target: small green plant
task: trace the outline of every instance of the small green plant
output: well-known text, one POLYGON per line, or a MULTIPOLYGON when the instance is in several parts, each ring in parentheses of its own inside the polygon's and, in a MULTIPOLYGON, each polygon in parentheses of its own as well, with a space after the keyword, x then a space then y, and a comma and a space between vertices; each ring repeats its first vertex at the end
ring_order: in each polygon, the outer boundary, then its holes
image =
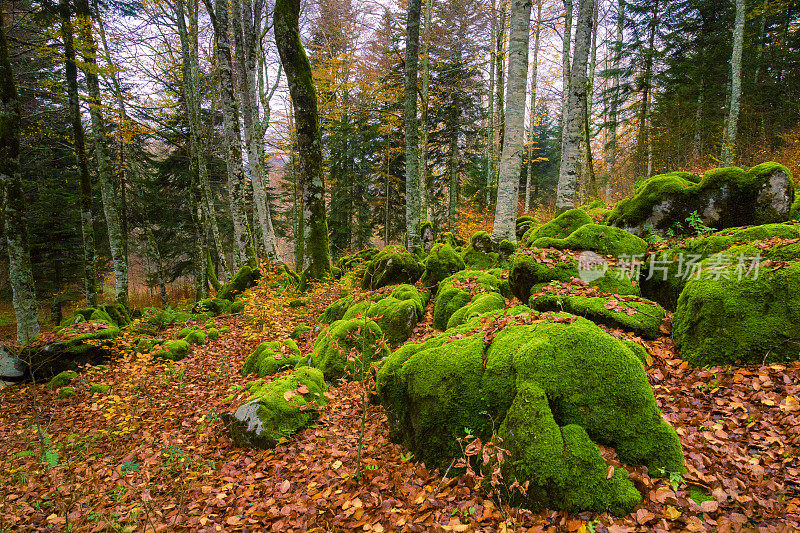
POLYGON ((693 211, 685 220, 689 228, 693 231, 695 235, 704 235, 716 231, 716 229, 709 227, 704 224, 697 211, 693 211))
POLYGON ((680 483, 684 482, 682 474, 675 472, 671 472, 669 476, 670 484, 673 490, 673 491, 677 491, 680 483))
POLYGON ((121 472, 123 476, 124 476, 131 472, 135 472, 140 470, 140 465, 137 461, 129 460, 123 462, 121 468, 121 472))
POLYGON ((402 462, 409 462, 412 458, 413 460, 414 454, 411 452, 407 452, 409 453, 405 454, 402 452, 400 452, 400 457, 402 462))

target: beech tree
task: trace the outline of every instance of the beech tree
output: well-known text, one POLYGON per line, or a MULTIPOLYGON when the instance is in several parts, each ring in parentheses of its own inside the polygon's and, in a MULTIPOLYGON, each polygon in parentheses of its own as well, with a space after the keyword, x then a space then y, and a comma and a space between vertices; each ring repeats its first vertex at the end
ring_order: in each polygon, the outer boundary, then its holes
POLYGON ((419 49, 419 31, 421 12, 421 0, 410 0, 407 13, 405 67, 404 119, 405 135, 406 217, 407 246, 409 250, 416 252, 421 248, 419 208, 419 139, 417 111, 417 88, 419 49))

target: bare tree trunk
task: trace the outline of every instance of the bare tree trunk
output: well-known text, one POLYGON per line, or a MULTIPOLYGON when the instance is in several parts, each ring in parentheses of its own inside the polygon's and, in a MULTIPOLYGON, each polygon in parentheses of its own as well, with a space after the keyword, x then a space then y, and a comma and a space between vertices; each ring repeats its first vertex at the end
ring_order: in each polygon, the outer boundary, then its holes
POLYGON ((620 98, 620 71, 622 50, 624 34, 624 18, 625 0, 618 0, 617 9, 615 46, 614 47, 612 68, 613 72, 613 82, 610 106, 608 132, 609 138, 606 147, 606 171, 609 173, 613 172, 616 162, 618 118, 620 98))
POLYGON ((570 77, 571 68, 570 57, 572 33, 573 9, 573 4, 572 0, 564 0, 565 14, 564 33, 562 43, 562 91, 561 112, 559 119, 558 132, 563 136, 564 125, 566 120, 571 76, 570 77))
POLYGON ((527 79, 529 38, 530 30, 531 0, 512 0, 509 37, 508 88, 506 99, 506 129, 499 175, 496 207, 492 237, 496 242, 505 239, 516 243, 516 219, 520 177, 524 148, 523 142, 527 79))
POLYGON ((422 105, 421 116, 420 149, 420 206, 421 218, 427 220, 431 220, 432 216, 431 210, 428 199, 428 193, 427 186, 428 182, 427 173, 428 137, 429 80, 430 76, 430 46, 433 5, 434 0, 425 0, 425 9, 424 22, 425 34, 422 46, 423 67, 421 105, 422 105))
POLYGON ((60 0, 59 6, 61 22, 61 33, 64 44, 65 58, 65 73, 68 95, 68 109, 74 136, 74 147, 77 160, 81 186, 81 225, 84 251, 85 291, 87 306, 93 307, 97 305, 97 275, 95 258, 96 254, 94 235, 93 222, 91 181, 89 173, 86 153, 84 132, 80 112, 79 98, 77 80, 77 71, 72 22, 68 0, 60 0))
POLYGON ((699 163, 702 156, 701 149, 701 124, 704 95, 704 80, 701 79, 695 116, 695 128, 692 149, 693 158, 695 164, 699 163))
POLYGON ((651 15, 651 20, 645 60, 642 88, 642 100, 640 109, 639 124, 639 130, 637 136, 637 162, 639 174, 649 176, 648 170, 649 148, 649 137, 648 132, 651 92, 652 76, 654 64, 654 55, 655 37, 658 20, 658 13, 659 2, 656 0, 651 15))
POLYGON ((580 141, 583 118, 584 100, 586 96, 587 76, 586 72, 592 31, 592 17, 594 6, 594 0, 581 0, 576 31, 574 58, 570 74, 570 90, 564 127, 556 204, 557 211, 563 211, 574 207, 577 181, 577 167, 580 154, 580 141))
POLYGON ((458 140, 459 131, 457 118, 450 140, 449 155, 449 192, 448 215, 448 230, 455 233, 457 228, 456 220, 457 215, 459 188, 459 173, 458 175, 459 165, 458 140))
POLYGON ((419 231, 419 146, 417 110, 417 70, 419 55, 419 32, 421 4, 421 0, 410 0, 407 17, 407 36, 405 64, 404 124, 405 128, 406 220, 407 243, 408 249, 415 252, 421 249, 421 241, 419 231))
MULTIPOLYGON (((584 131, 584 154, 583 169, 588 187, 589 199, 595 199, 599 197, 599 193, 594 168, 591 144, 592 136, 592 119, 594 83, 596 64, 597 36, 598 31, 594 31, 592 35, 591 54, 587 87, 587 96, 584 102, 584 114, 585 118, 584 131)), ((593 18, 593 27, 598 28, 598 7, 596 3, 593 18)))
POLYGON ((768 0, 763 0, 758 41, 757 47, 755 64, 756 64, 753 81, 758 84, 763 55, 764 45, 764 38, 766 26, 766 16, 768 5, 768 0))
POLYGON ((97 71, 97 48, 93 33, 91 12, 87 0, 76 0, 76 18, 83 43, 83 53, 85 66, 83 70, 89 95, 89 111, 91 119, 94 150, 100 184, 101 194, 109 241, 110 249, 115 270, 115 301, 125 306, 128 306, 128 269, 126 253, 125 235, 122 230, 117 198, 114 191, 112 171, 107 148, 107 140, 105 122, 102 112, 102 102, 97 71))
POLYGON ((325 188, 322 167, 321 137, 318 118, 317 99, 310 63, 300 40, 299 25, 300 0, 277 0, 274 9, 274 25, 275 39, 290 91, 295 117, 300 165, 299 179, 303 190, 303 199, 304 223, 308 224, 306 248, 310 258, 308 276, 312 279, 320 279, 330 274, 330 252, 325 205, 325 188))
POLYGON ((20 130, 21 120, 20 107, 6 40, 3 9, 0 9, 0 102, 3 111, 0 115, 0 197, 2 208, 3 233, 5 237, 8 253, 13 305, 16 315, 17 339, 20 344, 29 344, 40 332, 35 289, 31 263, 27 228, 24 221, 25 205, 19 168, 20 130))
POLYGON ((532 62, 529 123, 528 136, 528 162, 526 188, 524 203, 526 211, 530 211, 532 207, 533 197, 532 191, 534 164, 533 159, 535 142, 534 140, 534 129, 537 120, 536 115, 537 80, 538 68, 538 58, 542 18, 542 0, 537 0, 537 15, 536 24, 534 32, 534 39, 533 58, 532 62))
POLYGON ((510 5, 510 0, 499 0, 499 6, 500 10, 499 19, 500 23, 496 37, 495 71, 496 77, 496 83, 495 87, 496 93, 495 103, 497 112, 497 117, 495 123, 495 134, 497 138, 497 145, 495 149, 495 155, 493 180, 493 184, 497 182, 499 178, 500 157, 503 148, 505 132, 505 88, 506 84, 505 80, 506 64, 506 42, 508 31, 508 21, 510 5))
POLYGON ((156 279, 163 308, 169 307, 169 301, 166 288, 162 255, 156 239, 151 228, 147 227, 145 231, 147 243, 156 265, 156 279))
POLYGON ((492 0, 491 23, 491 35, 490 70, 490 84, 488 98, 488 118, 489 122, 487 136, 487 170, 486 179, 485 202, 488 210, 491 200, 491 191, 493 183, 495 154, 494 131, 494 118, 495 108, 494 100, 496 69, 496 49, 493 43, 495 38, 496 26, 496 0, 492 0))
POLYGON ((742 61, 742 54, 745 20, 745 0, 735 0, 736 14, 733 38, 733 49, 731 61, 732 80, 729 107, 729 113, 723 139, 721 159, 722 166, 730 166, 733 162, 735 154, 738 121, 740 109, 741 95, 742 61))

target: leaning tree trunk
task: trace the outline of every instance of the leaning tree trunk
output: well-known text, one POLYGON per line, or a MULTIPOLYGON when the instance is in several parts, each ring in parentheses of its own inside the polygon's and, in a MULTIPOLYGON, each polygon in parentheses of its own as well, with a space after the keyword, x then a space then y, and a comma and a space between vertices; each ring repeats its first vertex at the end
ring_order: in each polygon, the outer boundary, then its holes
POLYGON ((68 112, 72 125, 74 140, 74 145, 80 178, 81 191, 80 202, 82 238, 83 242, 85 278, 85 293, 87 306, 93 307, 97 305, 97 274, 95 257, 96 253, 93 224, 91 179, 89 173, 86 153, 84 132, 81 118, 77 79, 77 70, 71 16, 68 0, 60 0, 59 6, 61 22, 61 31, 64 44, 65 60, 65 76, 67 84, 68 100, 68 112))
POLYGON ((419 48, 419 30, 421 10, 421 0, 409 0, 407 19, 407 36, 405 66, 404 121, 405 131, 405 164, 406 186, 406 220, 407 242, 408 249, 415 252, 421 249, 419 214, 419 144, 417 110, 417 79, 419 48))
POLYGON ((533 142, 536 112, 537 81, 538 67, 538 58, 542 18, 542 0, 537 0, 537 16, 534 37, 533 59, 532 63, 531 82, 529 125, 528 134, 528 163, 525 196, 523 204, 527 212, 531 210, 533 198, 532 192, 534 164, 533 158, 535 142, 533 142))
POLYGON ((115 302, 128 306, 128 269, 126 253, 126 237, 122 229, 117 200, 114 189, 112 170, 108 152, 105 122, 102 112, 102 100, 100 92, 97 61, 97 46, 94 38, 91 12, 87 0, 76 0, 76 18, 83 43, 84 74, 89 95, 89 110, 92 126, 93 145, 100 186, 102 202, 107 229, 110 249, 115 271, 115 302))
POLYGON ((2 212, 3 229, 9 257, 10 275, 17 329, 17 339, 20 344, 29 344, 40 333, 34 282, 31 263, 27 230, 24 219, 25 205, 19 168, 20 130, 21 119, 19 102, 5 35, 3 10, 0 8, 0 99, 3 111, 0 115, 0 199, 3 207, 2 212))
POLYGON ((498 183, 498 187, 492 240, 499 241, 505 239, 516 243, 516 217, 520 178, 524 147, 523 141, 528 62, 528 53, 530 28, 531 0, 513 0, 510 19, 508 74, 508 89, 506 98, 505 131, 498 183))
POLYGON ((745 20, 745 0, 735 0, 736 13, 733 40, 733 49, 731 63, 732 78, 729 107, 729 113, 723 139, 721 159, 722 166, 729 166, 733 163, 737 133, 738 119, 740 110, 742 67, 742 54, 745 20))
POLYGON ((594 0, 582 0, 580 4, 576 33, 574 56, 570 74, 569 93, 564 126, 556 203, 556 211, 563 211, 574 207, 577 182, 577 169, 580 152, 581 131, 584 121, 584 100, 586 96, 587 72, 586 74, 592 30, 592 18, 594 6, 594 0))
POLYGON ((318 115, 317 98, 310 64, 300 39, 299 24, 300 0, 277 0, 274 9, 274 29, 276 44, 289 86, 295 118, 300 167, 299 174, 303 197, 303 216, 308 236, 305 245, 310 260, 308 268, 308 278, 319 279, 330 274, 330 251, 325 206, 325 190, 322 165, 321 138, 318 115))

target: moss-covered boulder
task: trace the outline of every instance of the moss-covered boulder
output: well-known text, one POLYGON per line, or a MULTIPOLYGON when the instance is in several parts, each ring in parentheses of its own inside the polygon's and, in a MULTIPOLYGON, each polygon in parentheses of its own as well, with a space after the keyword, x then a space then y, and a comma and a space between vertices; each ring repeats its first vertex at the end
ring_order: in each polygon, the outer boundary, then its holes
POLYGON ((500 255, 495 251, 491 237, 487 231, 478 231, 471 237, 469 246, 465 249, 462 257, 467 268, 471 270, 485 270, 499 266, 500 255))
POLYGON ((558 238, 542 237, 535 240, 531 243, 531 247, 577 250, 583 251, 590 250, 605 255, 630 258, 635 256, 643 258, 647 250, 647 243, 639 237, 619 228, 595 224, 587 224, 580 227, 565 238, 558 238))
POLYGON ((73 371, 64 371, 52 377, 52 378, 48 383, 48 388, 53 389, 57 389, 65 386, 70 384, 77 376, 77 372, 73 371))
POLYGON ((675 227, 676 223, 683 224, 692 213, 697 213, 705 226, 720 229, 725 228, 783 222, 789 220, 791 206, 795 199, 795 192, 791 172, 785 167, 776 163, 764 163, 747 170, 736 167, 721 168, 708 171, 698 182, 692 175, 676 172, 656 176, 645 181, 640 185, 633 197, 618 202, 608 219, 608 223, 623 228, 636 234, 641 234, 647 229, 663 232, 675 227))
POLYGON ((598 294, 598 291, 592 289, 574 294, 545 293, 532 295, 528 306, 539 311, 561 311, 584 317, 596 323, 631 331, 642 337, 655 340, 659 335, 660 326, 666 315, 665 310, 655 302, 633 296, 605 296, 598 294))
POLYGON ((524 246, 530 246, 532 242, 542 237, 562 239, 567 237, 580 227, 587 224, 592 224, 594 221, 584 210, 577 208, 566 211, 554 219, 525 233, 523 243, 524 246))
POLYGON ((299 339, 304 337, 311 332, 313 328, 304 324, 300 324, 295 327, 293 331, 290 333, 289 338, 294 339, 299 339))
POLYGON ((422 275, 424 268, 418 256, 410 252, 400 245, 391 245, 384 248, 368 265, 362 281, 362 288, 367 289, 377 289, 388 285, 406 283, 415 283, 422 275))
POLYGON ((62 321, 60 326, 63 327, 85 321, 100 322, 121 328, 127 325, 131 322, 131 318, 130 311, 123 305, 116 303, 102 304, 95 307, 77 308, 71 317, 62 321))
POLYGON ((233 415, 225 413, 222 418, 234 443, 239 447, 273 448, 280 442, 291 437, 317 416, 320 408, 328 403, 324 395, 327 389, 322 373, 314 368, 300 367, 288 375, 272 381, 268 384, 255 387, 248 402, 238 408, 233 415))
POLYGON ((362 264, 367 263, 373 259, 381 252, 376 248, 369 248, 343 257, 337 260, 336 265, 339 268, 344 272, 352 270, 362 264))
POLYGON ((466 268, 465 262, 449 243, 437 243, 433 247, 424 262, 424 271, 420 281, 424 287, 433 287, 446 278, 453 274, 466 268))
POLYGON ((367 368, 372 361, 380 360, 388 355, 389 351, 383 339, 383 332, 375 321, 364 319, 355 318, 353 319, 336 321, 327 329, 320 332, 315 342, 309 361, 309 365, 322 371, 327 381, 333 382, 343 378, 358 379, 367 368))
POLYGON ((463 270, 449 277, 440 283, 434 305, 433 324, 436 329, 443 330, 447 329, 450 319, 457 310, 472 303, 473 299, 478 295, 495 292, 504 297, 510 297, 510 288, 505 271, 498 269, 493 269, 488 271, 474 270, 463 270))
POLYGON ((749 243, 800 238, 800 223, 795 222, 726 229, 713 233, 665 243, 651 253, 643 266, 641 281, 641 294, 656 301, 672 311, 676 308, 678 297, 691 276, 695 275, 700 267, 700 262, 739 243, 749 243))
POLYGON ((283 341, 274 341, 262 343, 246 359, 242 369, 242 375, 256 374, 260 377, 271 376, 282 370, 295 367, 301 359, 301 353, 295 341, 290 338, 283 341))
POLYGON ((637 270, 608 264, 602 257, 604 269, 594 272, 579 261, 580 257, 572 253, 549 249, 528 248, 519 250, 514 254, 509 275, 509 281, 512 293, 523 302, 527 302, 532 294, 540 287, 552 281, 568 283, 575 279, 580 279, 582 273, 589 285, 609 294, 639 295, 638 279, 634 279, 637 270))
POLYGON ((482 314, 506 308, 506 300, 504 296, 497 292, 487 292, 489 293, 477 294, 464 306, 456 310, 448 319, 446 329, 452 328, 464 324, 473 318, 482 314))
POLYGON ((258 269, 254 269, 247 265, 245 265, 236 273, 232 279, 219 290, 216 296, 218 298, 234 301, 236 297, 255 285, 260 277, 260 273, 258 269))
POLYGON ((531 229, 537 227, 538 225, 537 221, 533 217, 529 216, 522 216, 517 218, 515 228, 515 232, 517 240, 521 240, 525 233, 531 229))
POLYGON ((800 351, 800 338, 797 331, 800 323, 800 245, 793 243, 766 250, 750 245, 736 246, 702 261, 699 274, 688 282, 681 293, 673 319, 673 333, 676 345, 684 358, 696 365, 724 365, 737 363, 757 363, 796 360, 800 351), (761 256, 757 271, 753 267, 752 258, 761 256))
POLYGON ((348 308, 351 307, 354 302, 354 295, 349 295, 335 301, 325 308, 318 318, 319 322, 326 324, 332 323, 338 320, 341 320, 348 308))
POLYGON ((230 310, 231 301, 223 298, 207 298, 199 301, 193 306, 192 311, 193 314, 209 314, 213 316, 217 316, 226 313, 230 310))
POLYGON ((96 383, 92 383, 90 387, 90 393, 95 394, 93 393, 98 393, 103 394, 107 393, 110 388, 110 386, 105 384, 96 383))
POLYGON ((65 399, 75 396, 76 392, 73 386, 64 386, 58 390, 58 394, 57 395, 58 399, 65 399))
POLYGON ((662 418, 641 363, 627 346, 584 318, 522 313, 513 318, 502 316, 504 327, 489 343, 486 333, 497 331, 499 315, 484 315, 421 343, 407 343, 388 358, 377 374, 377 394, 387 411, 391 439, 412 451, 429 466, 446 467, 462 453, 458 440, 470 432, 487 442, 496 427, 510 456, 506 458, 504 482, 530 482, 527 498, 517 497, 524 505, 536 509, 547 507, 577 512, 586 510, 628 514, 641 499, 623 468, 617 468, 609 480, 607 467, 595 443, 613 447, 624 464, 645 464, 653 476, 684 472, 683 455, 676 432, 662 418))
POLYGON ((53 376, 67 370, 77 370, 86 365, 96 366, 104 363, 113 357, 119 355, 120 351, 114 349, 115 339, 121 335, 121 330, 108 319, 108 314, 96 308, 91 315, 93 320, 64 328, 59 332, 64 335, 64 340, 48 343, 37 342, 21 349, 19 356, 20 360, 30 363, 29 371, 33 373, 38 380, 49 379, 53 376))
POLYGON ((191 346, 186 340, 168 340, 159 346, 160 349, 153 354, 154 359, 162 359, 174 361, 178 361, 188 356, 191 351, 191 346))
POLYGON ((216 340, 218 339, 220 334, 219 330, 213 327, 207 330, 207 336, 209 340, 216 340))

